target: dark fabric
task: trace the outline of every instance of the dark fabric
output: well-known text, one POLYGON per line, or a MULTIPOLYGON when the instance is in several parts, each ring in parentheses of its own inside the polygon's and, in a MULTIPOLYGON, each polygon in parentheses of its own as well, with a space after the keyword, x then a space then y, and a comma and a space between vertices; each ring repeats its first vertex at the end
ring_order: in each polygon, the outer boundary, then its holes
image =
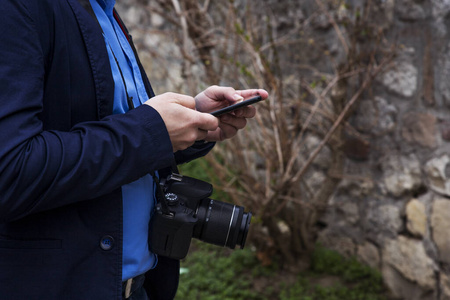
MULTIPOLYGON (((151 171, 171 166, 174 157, 168 133, 160 116, 153 108, 143 105, 125 114, 111 116, 113 104, 113 81, 105 44, 98 24, 77 0, 2 0, 0 7, 0 38, 0 163, 0 299, 109 299, 121 300, 122 296, 122 209, 121 186, 137 179, 151 171)), ((146 288, 157 295, 151 299, 172 299, 179 276, 177 263, 165 264, 163 259, 151 277, 171 283, 156 288, 150 286, 160 283, 146 280, 146 288)), ((181 156, 183 161, 205 153, 205 148, 196 148, 181 156)))
POLYGON ((179 272, 180 264, 179 260, 172 259, 165 257, 159 256, 158 261, 156 268, 146 273, 144 286, 150 296, 150 299, 166 300, 170 300, 174 299, 178 285, 179 281, 179 272))
POLYGON ((170 140, 161 117, 153 108, 144 105, 126 114, 111 116, 113 103, 113 80, 104 41, 97 24, 76 0, 55 1, 47 0, 40 1, 24 0, 20 1, 6 0, 0 7, 5 17, 0 19, 0 27, 9 29, 2 32, 2 42, 0 46, 1 101, 0 120, 2 146, 0 150, 0 168, 4 184, 0 184, 1 205, 0 222, 12 221, 30 214, 102 196, 152 171, 172 164, 173 156, 170 140))
POLYGON ((122 289, 123 299, 130 300, 149 300, 149 298, 144 287, 145 277, 144 273, 132 279, 131 285, 130 288, 130 294, 127 299, 126 295, 127 281, 123 282, 122 289))

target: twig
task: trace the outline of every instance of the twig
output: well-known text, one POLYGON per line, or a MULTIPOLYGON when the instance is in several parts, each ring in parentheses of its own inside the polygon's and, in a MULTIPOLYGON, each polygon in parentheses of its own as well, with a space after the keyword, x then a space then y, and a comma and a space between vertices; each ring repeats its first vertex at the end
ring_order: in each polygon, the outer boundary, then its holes
MULTIPOLYGON (((364 71, 363 69, 359 69, 351 72, 346 73, 339 76, 334 77, 324 90, 319 94, 314 90, 307 85, 303 85, 308 91, 316 97, 316 101, 302 127, 302 129, 295 142, 293 152, 294 154, 299 152, 302 147, 304 143, 302 140, 303 135, 308 128, 314 116, 317 112, 321 103, 323 103, 324 98, 335 84, 340 80, 349 77, 353 76, 364 71)), ((286 168, 286 172, 284 173, 283 180, 287 180, 287 177, 289 177, 297 157, 295 155, 290 158, 286 168)))
POLYGON ((352 106, 359 98, 362 93, 369 85, 377 74, 383 70, 384 65, 386 65, 390 59, 385 59, 380 65, 376 67, 375 71, 371 74, 370 68, 367 72, 367 75, 362 85, 359 89, 353 96, 349 102, 348 102, 331 128, 326 135, 317 148, 313 151, 308 159, 299 171, 291 178, 290 182, 293 183, 297 181, 306 171, 309 166, 319 153, 329 140, 341 123, 349 110, 352 106))
MULTIPOLYGON (((185 14, 183 14, 180 4, 178 0, 171 0, 174 7, 175 11, 180 19, 181 26, 182 30, 182 37, 183 45, 182 50, 185 58, 189 58, 189 42, 188 23, 185 14)), ((193 94, 195 93, 195 87, 194 89, 195 84, 193 78, 191 70, 191 63, 192 59, 184 59, 183 66, 183 70, 190 89, 190 93, 193 94)))
POLYGON ((325 13, 336 32, 337 35, 339 39, 340 40, 346 54, 347 56, 349 52, 349 47, 342 33, 342 32, 334 19, 324 6, 321 0, 315 0, 315 1, 320 7, 324 13, 325 13))
POLYGON ((201 9, 201 12, 205 14, 207 11, 209 7, 210 1, 211 0, 205 0, 205 1, 201 9))

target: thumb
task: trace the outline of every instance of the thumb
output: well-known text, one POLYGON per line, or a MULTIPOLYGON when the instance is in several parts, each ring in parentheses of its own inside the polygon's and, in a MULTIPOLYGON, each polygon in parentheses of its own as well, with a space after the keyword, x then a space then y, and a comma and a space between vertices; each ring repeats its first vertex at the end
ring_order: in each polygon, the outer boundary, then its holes
POLYGON ((200 113, 200 112, 196 115, 198 115, 198 128, 203 130, 210 131, 215 131, 219 126, 219 119, 215 117, 208 113, 200 113))

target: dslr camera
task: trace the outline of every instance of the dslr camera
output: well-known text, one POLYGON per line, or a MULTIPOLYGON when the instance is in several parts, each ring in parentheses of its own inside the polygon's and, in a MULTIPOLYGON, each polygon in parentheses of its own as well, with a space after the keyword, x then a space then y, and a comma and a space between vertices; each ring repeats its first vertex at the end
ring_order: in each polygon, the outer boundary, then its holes
POLYGON ((164 195, 160 195, 152 219, 150 230, 150 250, 159 255, 175 259, 183 259, 187 255, 192 237, 204 242, 234 249, 237 244, 242 249, 245 243, 252 215, 245 212, 243 207, 207 198, 212 194, 213 189, 211 184, 197 179, 173 173, 166 178, 160 180, 160 192, 164 195))

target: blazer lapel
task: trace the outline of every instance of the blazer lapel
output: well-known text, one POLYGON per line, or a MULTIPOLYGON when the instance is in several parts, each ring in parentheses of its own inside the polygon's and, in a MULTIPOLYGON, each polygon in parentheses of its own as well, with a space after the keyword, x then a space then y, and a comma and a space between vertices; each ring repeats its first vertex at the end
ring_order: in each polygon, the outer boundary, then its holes
POLYGON ((84 40, 91 67, 94 80, 96 94, 98 118, 101 119, 112 114, 114 97, 114 83, 113 79, 105 42, 102 35, 102 31, 88 0, 67 0, 71 7, 75 15, 82 35, 84 40))

